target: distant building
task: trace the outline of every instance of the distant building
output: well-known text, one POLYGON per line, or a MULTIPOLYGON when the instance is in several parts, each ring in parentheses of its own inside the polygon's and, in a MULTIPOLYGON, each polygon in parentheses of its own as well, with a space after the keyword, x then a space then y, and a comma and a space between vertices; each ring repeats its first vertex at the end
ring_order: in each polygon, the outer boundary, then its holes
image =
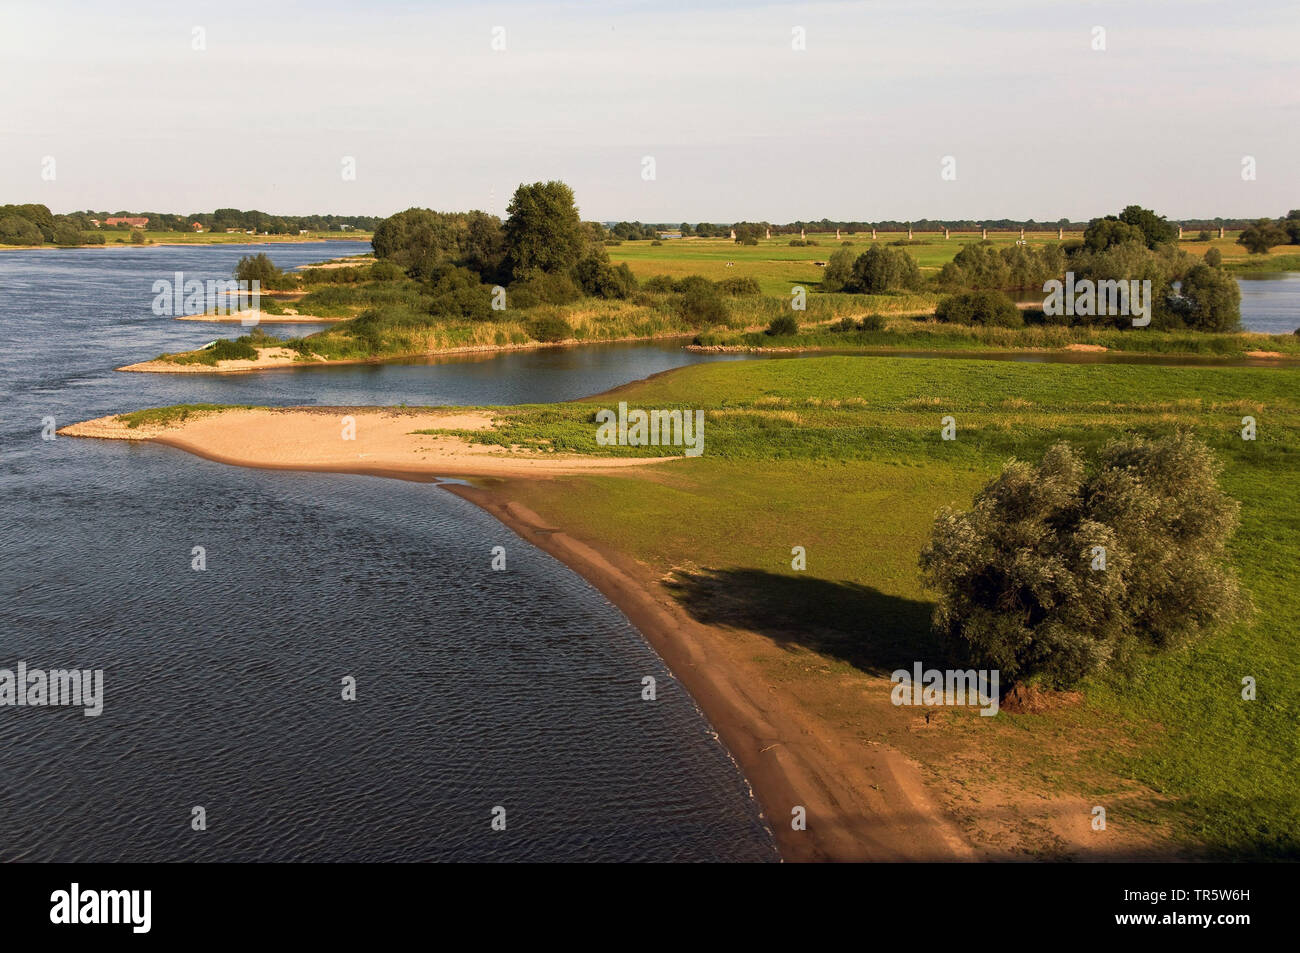
POLYGON ((309 234, 309 230, 307 229, 300 229, 298 233, 301 235, 305 235, 309 234))
POLYGON ((195 232, 203 232, 203 226, 198 222, 196 221, 191 223, 191 229, 195 232))
POLYGON ((146 217, 110 217, 104 221, 108 226, 125 225, 135 228, 144 228, 150 220, 146 217))

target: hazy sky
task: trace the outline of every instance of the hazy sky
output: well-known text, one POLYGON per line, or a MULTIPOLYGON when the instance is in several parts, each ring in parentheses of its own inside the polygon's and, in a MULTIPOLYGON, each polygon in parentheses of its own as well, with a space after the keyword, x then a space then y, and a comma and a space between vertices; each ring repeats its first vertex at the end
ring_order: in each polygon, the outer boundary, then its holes
POLYGON ((1300 205, 1300 15, 1297 0, 1125 0, 1113 3, 1036 0, 886 0, 810 3, 673 2, 521 3, 255 2, 116 4, 4 0, 0 8, 0 202, 44 202, 57 212, 86 208, 193 212, 228 206, 289 213, 387 214, 414 205, 446 210, 481 208, 500 214, 518 183, 560 177, 574 188, 585 219, 655 221, 973 218, 1087 219, 1138 202, 1175 218, 1280 215, 1300 205), (955 158, 956 181, 940 178, 944 156, 955 158), (1244 156, 1254 157, 1256 180, 1242 180, 1244 156), (492 50, 494 27, 504 28, 505 51, 492 50), (1094 50, 1094 27, 1105 28, 1105 51, 1094 50), (796 26, 805 30, 806 50, 792 49, 796 26), (343 178, 344 157, 355 159, 355 180, 343 178), (642 178, 645 156, 654 157, 654 180, 642 178))

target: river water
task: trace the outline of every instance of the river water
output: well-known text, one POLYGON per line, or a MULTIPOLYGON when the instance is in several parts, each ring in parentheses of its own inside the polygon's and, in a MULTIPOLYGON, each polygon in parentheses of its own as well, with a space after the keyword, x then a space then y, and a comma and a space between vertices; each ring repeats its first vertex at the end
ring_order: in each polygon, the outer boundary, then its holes
MULTIPOLYGON (((151 283, 180 269, 188 278, 225 278, 246 247, 196 246, 23 251, 0 254, 0 392, 4 400, 3 518, 0 522, 0 669, 103 669, 103 714, 87 718, 79 708, 0 707, 0 860, 774 860, 773 839, 738 769, 684 691, 624 617, 586 582, 466 502, 432 485, 357 476, 249 470, 214 464, 167 447, 40 437, 43 418, 65 423, 135 408, 193 401, 275 404, 502 403, 570 399, 701 358, 672 347, 511 354, 499 360, 224 376, 126 375, 113 367, 240 331, 153 315, 151 283), (506 547, 507 572, 490 572, 491 548, 506 547), (657 678, 657 701, 640 700, 646 675, 657 678), (191 569, 194 546, 205 548, 206 570, 191 569), (356 701, 342 700, 345 677, 356 680, 356 701), (491 829, 496 807, 505 808, 506 830, 491 829), (192 829, 200 807, 207 830, 192 829)), ((366 250, 358 243, 276 245, 268 249, 282 268, 366 250)))

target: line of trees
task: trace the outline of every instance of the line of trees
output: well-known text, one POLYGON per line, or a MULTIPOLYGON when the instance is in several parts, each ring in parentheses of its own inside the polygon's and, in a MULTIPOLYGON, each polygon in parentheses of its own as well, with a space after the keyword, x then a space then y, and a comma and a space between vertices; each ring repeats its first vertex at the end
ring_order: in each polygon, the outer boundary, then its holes
POLYGON ((148 219, 144 231, 192 231, 195 221, 206 231, 223 231, 231 229, 276 235, 297 234, 301 231, 342 231, 352 229, 370 231, 381 220, 374 216, 311 215, 305 216, 276 216, 256 210, 218 209, 211 213, 174 214, 168 213, 88 210, 55 215, 43 204, 0 205, 0 244, 17 245, 56 244, 60 245, 101 244, 106 242, 105 232, 135 232, 129 224, 106 225, 108 218, 144 217, 148 219))
MULTIPOLYGON (((1222 332, 1240 329, 1240 292, 1235 280, 1222 268, 1222 257, 1215 248, 1200 259, 1178 248, 1176 226, 1149 209, 1132 204, 1118 214, 1091 220, 1081 239, 1035 247, 984 242, 968 243, 938 272, 932 287, 955 295, 936 310, 938 320, 1008 326, 1023 324, 1024 316, 1003 292, 1042 291, 1045 283, 1073 272, 1076 281, 1151 281, 1151 328, 1222 332)), ((872 294, 917 291, 925 284, 912 256, 896 244, 875 243, 862 252, 843 246, 829 256, 821 285, 822 291, 872 294)), ((1062 317, 1073 322, 1131 327, 1130 314, 1097 314, 1062 317)))

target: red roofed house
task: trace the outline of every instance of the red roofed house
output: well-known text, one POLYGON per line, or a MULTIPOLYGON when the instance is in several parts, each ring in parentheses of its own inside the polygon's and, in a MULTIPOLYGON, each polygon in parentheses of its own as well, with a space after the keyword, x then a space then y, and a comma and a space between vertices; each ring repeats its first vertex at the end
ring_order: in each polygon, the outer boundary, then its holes
POLYGON ((144 228, 150 220, 146 217, 112 217, 105 220, 105 224, 109 226, 124 224, 134 228, 144 228))

